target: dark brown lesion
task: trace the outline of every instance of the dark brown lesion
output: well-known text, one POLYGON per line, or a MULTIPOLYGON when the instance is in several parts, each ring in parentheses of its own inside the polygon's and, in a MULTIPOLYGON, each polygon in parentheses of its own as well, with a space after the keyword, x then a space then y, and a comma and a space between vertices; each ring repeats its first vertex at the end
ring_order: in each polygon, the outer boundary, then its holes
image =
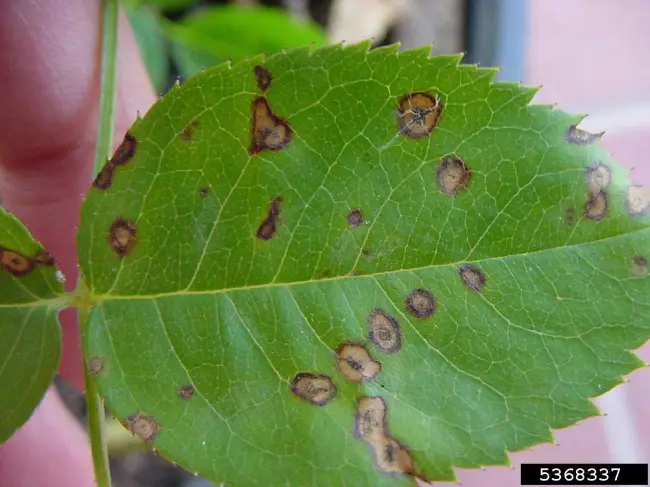
POLYGON ((112 248, 120 257, 123 257, 131 251, 136 241, 136 228, 135 223, 129 220, 118 218, 112 224, 109 230, 109 241, 112 248))
POLYGON ((136 152, 137 145, 137 141, 134 136, 127 132, 121 144, 119 145, 110 161, 113 166, 122 166, 128 163, 134 156, 136 152))
POLYGON ((565 222, 568 227, 572 227, 574 223, 576 212, 575 208, 573 207, 569 207, 565 212, 565 219, 564 217, 565 222))
POLYGON ((191 399, 195 391, 195 390, 194 386, 190 384, 186 384, 181 386, 178 391, 178 394, 182 399, 187 400, 191 399))
POLYGON ((53 255, 49 252, 44 249, 41 249, 34 258, 35 264, 43 266, 52 267, 56 265, 56 263, 53 255))
POLYGON ((267 217, 263 220, 258 229, 256 235, 257 238, 263 240, 270 240, 276 234, 280 219, 280 204, 282 201, 282 196, 277 196, 271 203, 269 208, 267 217))
POLYGON ((442 105, 438 97, 424 92, 414 92, 406 95, 399 99, 398 104, 398 117, 400 128, 400 133, 410 138, 422 138, 430 135, 439 122, 442 109, 442 105))
POLYGON ((193 140, 195 133, 197 126, 198 128, 199 122, 196 120, 191 121, 187 126, 186 125, 180 135, 181 140, 185 141, 189 141, 193 140))
POLYGON ((123 166, 130 162, 135 155, 138 143, 135 137, 131 134, 127 132, 123 140, 114 153, 111 159, 106 162, 93 181, 92 186, 95 188, 104 190, 110 188, 113 180, 115 169, 120 166, 123 166))
POLYGON ((257 65, 254 69, 254 73, 258 87, 263 91, 266 91, 270 87, 272 80, 272 76, 268 69, 262 65, 257 65))
POLYGON ((292 130, 288 122, 276 116, 271 109, 265 97, 257 97, 252 104, 252 141, 249 150, 249 155, 255 155, 265 150, 274 151, 280 150, 287 146, 291 141, 292 137, 292 130))
POLYGON ((93 181, 92 186, 95 188, 104 190, 109 188, 112 184, 113 177, 114 173, 114 167, 109 160, 107 161, 102 168, 93 181))
POLYGON ((349 212, 347 218, 348 224, 352 227, 359 227, 364 221, 362 210, 357 207, 349 212))

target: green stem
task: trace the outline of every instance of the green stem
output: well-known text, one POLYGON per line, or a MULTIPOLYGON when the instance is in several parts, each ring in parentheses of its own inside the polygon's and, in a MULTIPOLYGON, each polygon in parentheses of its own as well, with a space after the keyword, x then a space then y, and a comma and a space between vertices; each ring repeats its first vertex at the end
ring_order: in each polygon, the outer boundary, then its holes
POLYGON ((101 0, 101 34, 102 38, 101 63, 100 108, 94 166, 95 175, 100 171, 112 151, 116 89, 116 72, 118 29, 118 15, 119 7, 118 0, 101 0))
MULTIPOLYGON (((105 427, 105 414, 104 405, 99 394, 97 384, 86 365, 89 359, 86 356, 84 362, 84 376, 87 410, 88 431, 90 442, 96 482, 97 487, 110 487, 111 483, 105 427)), ((83 331, 82 338, 85 333, 88 321, 90 310, 88 307, 79 308, 78 314, 80 326, 83 331)))
MULTIPOLYGON (((88 359, 84 353, 84 381, 86 388, 86 404, 88 424, 88 433, 95 471, 95 481, 98 487, 111 487, 111 474, 108 463, 108 444, 106 440, 106 433, 105 429, 106 421, 106 415, 104 411, 104 404, 100 396, 97 387, 97 383, 87 367, 88 359)), ((82 339, 85 338, 86 330, 88 323, 88 317, 90 313, 90 306, 78 307, 79 325, 82 331, 82 339)))
MULTIPOLYGON (((94 175, 99 172, 112 151, 114 124, 114 116, 116 92, 116 72, 118 29, 118 17, 119 7, 118 0, 101 0, 101 59, 100 70, 101 76, 98 127, 94 163, 94 175)), ((97 384, 87 367, 87 358, 84 349, 84 378, 86 394, 88 430, 94 467, 95 477, 97 487, 111 487, 111 481, 105 432, 105 414, 103 402, 99 394, 97 384)), ((78 317, 82 340, 85 341, 90 310, 90 305, 78 307, 78 317)), ((85 287, 81 275, 78 287, 85 287)))

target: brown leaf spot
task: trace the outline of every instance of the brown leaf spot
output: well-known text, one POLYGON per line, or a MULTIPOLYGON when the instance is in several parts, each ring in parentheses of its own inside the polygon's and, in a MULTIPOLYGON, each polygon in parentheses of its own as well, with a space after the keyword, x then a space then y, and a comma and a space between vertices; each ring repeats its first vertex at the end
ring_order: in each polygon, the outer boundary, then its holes
POLYGON ((88 369, 92 374, 96 374, 100 372, 104 369, 105 363, 103 358, 95 356, 89 358, 87 363, 88 369))
POLYGON ((34 259, 36 265, 48 266, 49 267, 55 266, 55 260, 52 254, 48 252, 44 249, 41 249, 34 259))
POLYGON ((607 189, 611 181, 611 171, 609 167, 600 163, 596 164, 596 165, 589 167, 585 170, 585 179, 588 189, 591 194, 597 194, 607 189))
POLYGON ((424 289, 415 289, 406 298, 405 303, 407 311, 417 318, 422 319, 431 317, 434 313, 436 309, 436 301, 432 293, 424 289))
POLYGON ((186 385, 182 385, 179 389, 178 394, 181 398, 185 400, 189 400, 193 395, 195 390, 194 386, 190 384, 186 385))
POLYGON ((122 142, 115 152, 113 156, 110 161, 111 166, 122 166, 128 163, 132 159, 135 154, 137 146, 137 140, 132 135, 127 132, 122 142))
POLYGON ((436 178, 437 183, 442 192, 450 196, 454 196, 459 192, 465 189, 468 185, 471 179, 471 171, 459 157, 454 156, 451 156, 443 158, 437 169, 436 178))
POLYGON ((397 320, 385 313, 384 309, 375 309, 371 311, 368 319, 369 329, 369 337, 376 346, 378 348, 384 352, 390 354, 397 352, 401 347, 401 334, 397 320))
POLYGON ((606 216, 608 207, 608 200, 607 195, 605 191, 601 191, 596 194, 591 194, 585 205, 584 215, 588 218, 596 221, 601 220, 606 216))
POLYGON ((352 209, 354 210, 350 211, 347 217, 348 223, 351 227, 359 227, 363 222, 364 221, 362 211, 359 209, 352 209))
POLYGON ((34 268, 35 262, 31 259, 13 250, 5 249, 0 247, 0 263, 5 270, 17 277, 21 277, 30 273, 34 268))
POLYGON ((124 423, 125 428, 134 435, 139 437, 146 442, 149 443, 154 440, 161 429, 160 425, 156 421, 153 417, 142 413, 134 413, 128 417, 124 423))
POLYGON ((95 178, 92 185, 95 188, 104 190, 109 188, 112 183, 114 168, 110 162, 111 161, 107 161, 95 178))
POLYGON ((282 196, 278 196, 271 202, 267 216, 260 225, 255 236, 262 240, 269 240, 275 235, 280 218, 280 204, 282 201, 282 196))
POLYGON ((258 87, 263 91, 266 91, 270 87, 272 80, 272 76, 268 69, 261 65, 256 65, 254 68, 254 72, 258 87))
POLYGON ((596 133, 591 133, 578 128, 577 129, 577 125, 571 125, 568 129, 566 133, 565 138, 568 142, 578 145, 587 145, 592 143, 601 138, 604 134, 604 132, 596 133))
POLYGON ((359 344, 349 343, 344 343, 336 350, 337 358, 337 366, 339 370, 344 376, 348 380, 359 383, 368 380, 374 379, 381 370, 381 363, 373 359, 365 347, 359 344))
POLYGON ((329 377, 324 375, 317 375, 309 373, 298 373, 295 377, 292 383, 292 391, 295 395, 304 400, 318 406, 323 406, 330 402, 336 394, 337 390, 335 386, 329 377))
POLYGON ((645 276, 647 273, 647 259, 640 255, 635 255, 632 260, 632 272, 636 275, 641 276, 645 276))
POLYGON ((122 257, 128 254, 128 253, 132 248, 136 240, 136 228, 134 223, 130 221, 119 218, 112 223, 109 232, 109 237, 110 245, 118 255, 122 257))
POLYGON ((459 267, 458 271, 462 281, 466 287, 475 291, 480 292, 484 286, 486 281, 486 278, 483 272, 476 267, 468 264, 459 267))
POLYGON ((292 135, 292 131, 290 125, 286 121, 281 119, 274 115, 267 101, 264 97, 258 97, 253 101, 252 108, 253 115, 252 132, 252 142, 249 151, 249 155, 254 155, 264 150, 278 151, 285 147, 291 141, 292 135))
POLYGON ((366 442, 376 441, 386 435, 386 405, 384 399, 378 396, 368 396, 362 398, 358 401, 355 419, 355 436, 366 442))
POLYGON ((201 197, 206 197, 209 193, 209 188, 207 187, 202 187, 201 189, 200 187, 199 193, 201 197))
POLYGON ((197 120, 194 120, 188 124, 183 130, 180 135, 181 140, 187 141, 191 141, 194 137, 195 132, 197 127, 198 127, 199 123, 197 120))
POLYGON ((377 467, 382 473, 390 475, 401 474, 414 475, 414 467, 410 451, 403 445, 398 442, 395 438, 389 436, 385 436, 376 441, 373 445, 375 453, 375 462, 377 467))
POLYGON ((647 213, 647 211, 650 207, 650 191, 640 186, 632 186, 628 188, 626 201, 628 212, 633 216, 639 216, 647 213))
POLYGON ((442 106, 438 98, 422 92, 418 92, 405 95, 399 101, 398 116, 400 127, 400 133, 410 138, 422 138, 430 135, 439 122, 442 106))

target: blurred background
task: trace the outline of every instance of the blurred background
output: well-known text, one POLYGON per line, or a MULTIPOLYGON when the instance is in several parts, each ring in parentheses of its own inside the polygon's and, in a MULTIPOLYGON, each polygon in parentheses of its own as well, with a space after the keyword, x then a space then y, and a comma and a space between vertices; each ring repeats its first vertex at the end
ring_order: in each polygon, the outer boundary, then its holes
MULTIPOLYGON (((398 42, 405 48, 434 44, 432 53, 466 53, 463 62, 502 67, 499 79, 543 87, 535 101, 539 103, 556 103, 564 110, 588 115, 581 127, 594 132, 607 131, 601 142, 617 161, 631 169, 633 182, 650 184, 650 83, 650 66, 645 48, 650 48, 650 0, 410 0, 122 0, 156 91, 163 95, 178 78, 184 80, 203 69, 229 59, 235 61, 261 53, 270 53, 311 43, 317 45, 373 38, 375 46, 398 42)), ((561 463, 566 462, 650 462, 650 371, 647 367, 629 376, 625 384, 596 400, 605 415, 556 433, 556 445, 545 445, 511 455, 511 467, 491 467, 481 470, 457 470, 460 482, 467 487, 518 487, 521 462, 561 463)), ((149 451, 127 433, 118 422, 111 420, 108 427, 114 487, 213 487, 211 483, 186 472, 149 451)), ((85 423, 85 404, 82 396, 57 379, 57 385, 71 410, 85 423)), ((638 351, 642 359, 650 362, 650 346, 638 351)))

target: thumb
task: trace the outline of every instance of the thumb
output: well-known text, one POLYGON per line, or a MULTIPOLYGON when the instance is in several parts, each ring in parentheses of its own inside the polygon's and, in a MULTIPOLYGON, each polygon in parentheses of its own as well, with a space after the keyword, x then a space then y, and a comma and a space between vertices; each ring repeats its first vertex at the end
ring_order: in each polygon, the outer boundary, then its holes
MULTIPOLYGON (((0 0, 0 138, 0 195, 4 207, 18 217, 54 256, 59 267, 66 276, 68 289, 75 286, 77 274, 76 251, 76 232, 82 199, 91 184, 97 124, 100 79, 100 49, 101 43, 100 0, 42 0, 35 2, 20 0, 0 0)), ((139 111, 144 112, 156 100, 128 22, 122 14, 119 27, 118 61, 115 140, 119 142, 139 111)), ((63 349, 60 374, 79 388, 83 388, 78 332, 72 310, 66 310, 61 317, 63 328, 63 349)))

